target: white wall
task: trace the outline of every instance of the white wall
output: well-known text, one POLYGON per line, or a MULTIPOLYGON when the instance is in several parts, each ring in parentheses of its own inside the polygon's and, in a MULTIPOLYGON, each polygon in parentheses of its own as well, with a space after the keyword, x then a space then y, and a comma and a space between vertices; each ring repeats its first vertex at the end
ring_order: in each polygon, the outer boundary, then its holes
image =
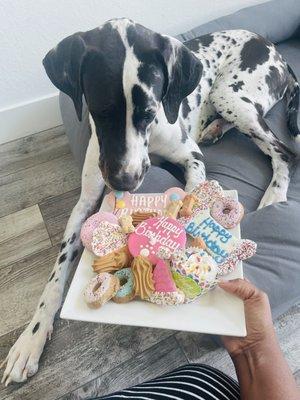
POLYGON ((173 35, 188 30, 192 27, 247 6, 261 3, 267 0, 0 0, 0 143, 14 139, 18 137, 51 127, 60 123, 57 99, 57 92, 45 74, 41 61, 46 52, 66 36, 80 30, 86 30, 96 27, 108 19, 115 17, 126 16, 154 30, 173 35))

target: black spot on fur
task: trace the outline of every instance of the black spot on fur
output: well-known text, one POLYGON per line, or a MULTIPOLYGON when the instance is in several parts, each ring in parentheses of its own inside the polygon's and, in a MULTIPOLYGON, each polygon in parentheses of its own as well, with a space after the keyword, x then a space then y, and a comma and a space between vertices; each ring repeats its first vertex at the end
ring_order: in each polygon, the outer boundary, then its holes
POLYGON ((269 93, 273 98, 277 100, 282 97, 283 94, 286 88, 286 80, 285 75, 283 76, 282 77, 278 69, 274 66, 270 66, 269 69, 269 74, 265 76, 266 85, 267 83, 269 89, 269 93))
POLYGON ((199 41, 202 46, 207 47, 212 43, 214 39, 213 36, 214 35, 209 34, 205 34, 207 35, 204 35, 198 38, 199 41))
POLYGON ((232 39, 231 42, 233 45, 236 45, 237 43, 235 39, 232 39))
POLYGON ((43 307, 45 303, 43 301, 39 306, 39 308, 42 308, 43 307))
POLYGON ((183 98, 182 105, 182 115, 185 120, 188 116, 188 115, 191 111, 191 109, 188 103, 188 101, 186 97, 184 100, 183 98))
POLYGON ((196 101, 198 108, 200 106, 201 100, 201 96, 199 92, 196 96, 196 101))
POLYGON ((33 328, 32 333, 33 334, 34 334, 38 331, 40 324, 40 322, 37 322, 33 328))
POLYGON ((210 87, 212 86, 212 79, 210 78, 207 80, 210 87))
POLYGON ((223 51, 225 49, 225 45, 223 45, 221 47, 223 51))
POLYGON ((157 125, 158 124, 158 120, 156 116, 155 118, 154 121, 157 125))
POLYGON ((246 97, 242 96, 244 97, 241 97, 242 100, 248 103, 252 103, 250 99, 246 97))
POLYGON ((58 263, 60 264, 66 260, 67 256, 66 252, 65 254, 64 252, 59 258, 58 263))
POLYGON ((70 240, 70 244, 71 244, 75 241, 76 237, 76 233, 73 233, 73 234, 70 240))
POLYGON ((237 91, 241 90, 244 85, 244 82, 243 81, 239 81, 235 83, 234 83, 228 86, 231 87, 232 87, 232 88, 234 92, 239 92, 237 91))
POLYGON ((233 79, 237 79, 239 77, 235 74, 233 77, 233 79))
POLYGON ((58 282, 59 278, 57 278, 56 277, 55 282, 58 282))
POLYGON ((272 185, 274 187, 280 187, 280 185, 276 182, 278 181, 274 181, 272 185))
POLYGON ((258 36, 253 38, 252 38, 247 42, 244 45, 241 51, 241 62, 239 66, 242 71, 247 71, 251 73, 255 70, 258 65, 262 65, 269 60, 269 56, 270 50, 268 46, 268 42, 263 38, 258 36))
POLYGON ((258 114, 263 115, 264 113, 262 105, 258 103, 255 103, 254 105, 258 113, 258 114))
POLYGON ((181 118, 179 118, 179 123, 181 131, 181 142, 184 143, 185 143, 188 138, 188 135, 186 131, 183 123, 181 118))
POLYGON ((206 59, 205 61, 208 68, 210 67, 210 63, 209 60, 206 59))
POLYGON ((232 114, 232 111, 228 110, 226 111, 228 115, 229 113, 229 115, 232 114))
POLYGON ((216 54, 219 59, 222 55, 222 52, 220 51, 219 50, 216 54))
POLYGON ((191 153, 194 158, 198 160, 203 160, 203 158, 202 154, 194 151, 191 152, 191 153))
POLYGON ((75 250, 72 254, 71 258, 71 262, 76 258, 78 254, 78 250, 75 250))
POLYGON ((66 244, 66 243, 64 240, 61 244, 60 251, 61 251, 65 248, 66 244))
POLYGON ((261 87, 258 86, 257 89, 261 91, 261 87))
POLYGON ((134 126, 139 133, 145 134, 147 126, 153 121, 155 115, 150 109, 153 104, 153 100, 149 98, 149 97, 141 87, 135 84, 132 89, 132 96, 133 108, 132 121, 134 126))
POLYGON ((55 270, 51 275, 48 281, 49 282, 53 280, 51 279, 53 279, 55 275, 55 270))

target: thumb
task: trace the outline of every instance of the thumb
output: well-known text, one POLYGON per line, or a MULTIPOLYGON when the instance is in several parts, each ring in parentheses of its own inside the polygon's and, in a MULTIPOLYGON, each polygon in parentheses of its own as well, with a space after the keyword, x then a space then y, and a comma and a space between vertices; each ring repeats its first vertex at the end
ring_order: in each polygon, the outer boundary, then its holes
POLYGON ((236 279, 232 280, 226 281, 225 280, 220 282, 219 285, 223 290, 231 294, 236 296, 244 301, 249 299, 252 298, 258 294, 258 289, 251 283, 250 282, 243 279, 236 279))

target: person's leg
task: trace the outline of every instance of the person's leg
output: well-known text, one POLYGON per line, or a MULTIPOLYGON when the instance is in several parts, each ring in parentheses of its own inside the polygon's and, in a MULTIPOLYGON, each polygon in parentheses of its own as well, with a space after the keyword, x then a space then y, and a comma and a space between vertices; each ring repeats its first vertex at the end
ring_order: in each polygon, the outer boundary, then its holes
POLYGON ((220 371, 212 367, 201 364, 188 364, 154 379, 135 386, 97 399, 108 400, 128 399, 151 400, 173 399, 178 400, 202 399, 207 400, 233 400, 240 399, 240 395, 238 383, 220 371))

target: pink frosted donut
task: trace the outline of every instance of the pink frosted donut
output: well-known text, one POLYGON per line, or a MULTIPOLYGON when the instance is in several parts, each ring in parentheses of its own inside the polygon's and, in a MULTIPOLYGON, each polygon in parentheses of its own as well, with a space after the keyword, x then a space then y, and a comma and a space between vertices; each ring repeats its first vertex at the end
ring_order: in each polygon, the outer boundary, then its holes
POLYGON ((92 244, 93 232, 99 225, 102 221, 110 222, 111 223, 119 225, 118 224, 118 218, 113 214, 109 212, 105 212, 99 211, 88 218, 84 223, 81 229, 80 237, 83 244, 88 250, 92 251, 92 244))
POLYGON ((211 215, 219 224, 228 229, 235 228, 233 227, 237 226, 243 217, 244 213, 244 209, 241 203, 236 200, 227 197, 223 197, 223 198, 216 200, 212 205, 210 212, 211 215))

